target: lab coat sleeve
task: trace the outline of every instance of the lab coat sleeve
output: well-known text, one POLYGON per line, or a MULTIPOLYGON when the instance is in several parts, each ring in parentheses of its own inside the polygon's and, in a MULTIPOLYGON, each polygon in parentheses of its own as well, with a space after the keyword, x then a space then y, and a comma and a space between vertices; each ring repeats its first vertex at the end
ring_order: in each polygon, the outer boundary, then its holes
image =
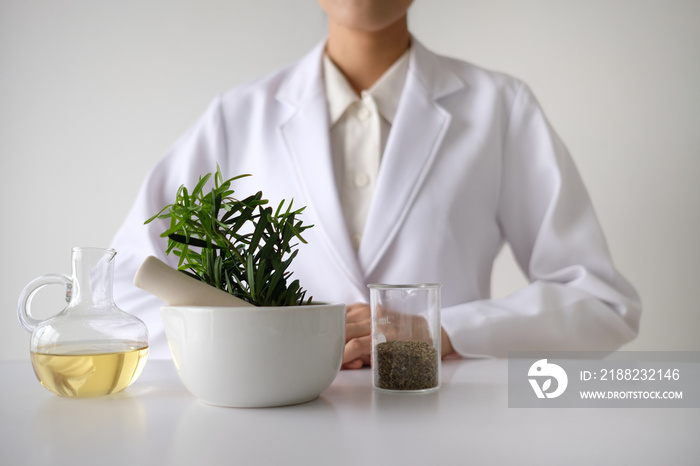
POLYGON ((641 303, 635 290, 615 269, 590 199, 577 170, 565 147, 552 129, 530 91, 522 84, 513 103, 503 144, 501 187, 497 217, 505 240, 510 243, 516 260, 530 281, 529 285, 502 299, 488 299, 443 308, 442 317, 443 326, 456 352, 464 356, 485 356, 506 357, 509 351, 565 350, 570 351, 604 351, 616 349, 636 336, 641 312, 641 303))
POLYGON ((164 206, 174 203, 177 190, 181 185, 194 186, 201 175, 215 171, 218 160, 225 160, 226 144, 220 100, 216 99, 202 116, 172 147, 159 161, 146 178, 128 215, 112 241, 112 246, 117 252, 114 275, 114 302, 122 309, 135 315, 145 322, 149 330, 150 358, 168 358, 169 355, 159 311, 165 303, 154 296, 134 286, 133 279, 136 271, 148 255, 153 255, 176 268, 178 258, 172 254, 166 257, 167 239, 159 237, 169 226, 168 221, 159 219, 145 225, 145 221, 159 212, 164 206))

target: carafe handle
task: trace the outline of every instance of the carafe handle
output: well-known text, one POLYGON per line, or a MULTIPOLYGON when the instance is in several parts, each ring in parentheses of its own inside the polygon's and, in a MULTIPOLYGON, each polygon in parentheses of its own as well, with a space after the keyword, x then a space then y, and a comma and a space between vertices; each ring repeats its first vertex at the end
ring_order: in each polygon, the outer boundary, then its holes
POLYGON ((66 300, 69 301, 69 294, 73 284, 71 279, 68 275, 62 274, 49 274, 36 278, 26 285, 21 294, 18 301, 18 316, 21 323, 29 332, 33 332, 36 327, 43 321, 36 319, 32 316, 30 309, 31 302, 36 293, 42 288, 48 285, 57 284, 67 286, 67 295, 66 300))

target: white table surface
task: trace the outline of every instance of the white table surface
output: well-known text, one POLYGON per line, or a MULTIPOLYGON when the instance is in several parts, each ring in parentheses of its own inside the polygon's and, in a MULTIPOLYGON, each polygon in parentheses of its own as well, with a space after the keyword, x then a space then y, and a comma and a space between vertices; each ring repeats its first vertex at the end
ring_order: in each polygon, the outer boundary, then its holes
POLYGON ((149 360, 139 380, 119 395, 93 399, 68 399, 55 396, 38 384, 28 361, 0 362, 0 465, 19 465, 395 465, 700 465, 700 409, 521 409, 507 408, 507 360, 444 361, 442 386, 439 391, 427 395, 387 394, 372 390, 370 370, 341 371, 332 385, 315 401, 295 406, 261 409, 237 409, 210 406, 198 401, 182 386, 171 361, 149 360))

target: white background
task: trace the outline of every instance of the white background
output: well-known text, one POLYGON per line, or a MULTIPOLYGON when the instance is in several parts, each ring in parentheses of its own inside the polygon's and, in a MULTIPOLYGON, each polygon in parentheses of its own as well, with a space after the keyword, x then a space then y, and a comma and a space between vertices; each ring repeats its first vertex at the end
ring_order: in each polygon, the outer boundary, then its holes
MULTIPOLYGON (((37 276, 51 272, 69 273, 72 246, 107 246, 134 199, 139 186, 151 166, 202 112, 215 95, 298 59, 325 36, 326 18, 315 0, 0 0, 0 201, 2 216, 0 232, 0 359, 27 359, 29 335, 16 319, 16 301, 24 285, 37 276)), ((618 267, 638 289, 645 305, 640 336, 626 350, 700 350, 700 206, 700 27, 700 0, 417 0, 408 17, 413 34, 431 50, 514 75, 529 83, 576 160, 589 189, 618 267)), ((498 261, 494 277, 494 295, 504 295, 525 283, 506 249, 498 261)), ((51 314, 50 304, 60 308, 60 292, 48 292, 37 301, 51 314)))

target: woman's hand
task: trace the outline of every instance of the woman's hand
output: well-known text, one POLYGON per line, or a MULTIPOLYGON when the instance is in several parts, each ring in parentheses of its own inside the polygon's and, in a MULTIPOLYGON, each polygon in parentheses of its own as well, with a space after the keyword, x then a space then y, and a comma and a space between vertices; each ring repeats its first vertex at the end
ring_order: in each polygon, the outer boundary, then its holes
POLYGON ((346 312, 346 325, 345 346, 341 369, 358 369, 362 367, 371 365, 371 313, 369 304, 359 303, 355 303, 348 306, 346 312))
MULTIPOLYGON (((357 369, 371 365, 371 314, 370 305, 363 303, 355 303, 348 306, 346 312, 346 331, 344 352, 341 369, 357 369)), ((442 358, 454 352, 451 342, 444 329, 441 329, 441 346, 442 358)), ((411 328, 416 329, 421 329, 422 327, 411 321, 411 328)), ((416 317, 411 316, 414 320, 416 317)), ((423 331, 427 331, 426 327, 423 331)))

